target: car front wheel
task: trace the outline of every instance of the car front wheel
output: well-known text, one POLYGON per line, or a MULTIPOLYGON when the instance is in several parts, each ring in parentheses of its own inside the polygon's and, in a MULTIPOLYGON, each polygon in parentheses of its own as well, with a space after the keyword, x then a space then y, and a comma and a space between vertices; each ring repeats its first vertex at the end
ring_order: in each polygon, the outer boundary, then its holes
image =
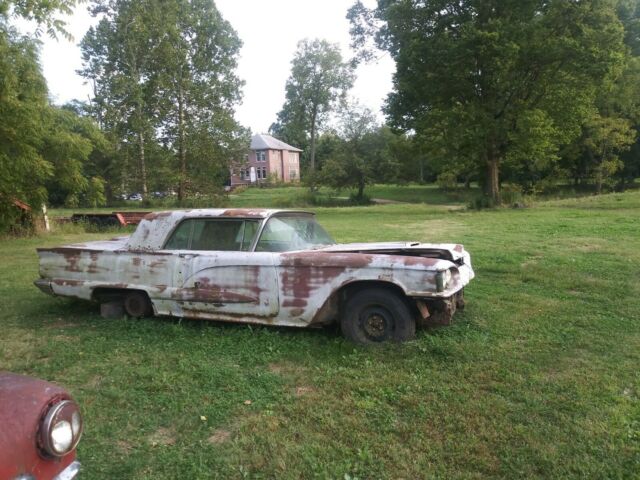
POLYGON ((381 288, 374 288, 359 291, 346 302, 344 311, 342 316, 341 327, 344 336, 356 343, 363 344, 374 344, 389 341, 399 342, 412 339, 415 335, 415 321, 405 301, 395 293, 381 288))

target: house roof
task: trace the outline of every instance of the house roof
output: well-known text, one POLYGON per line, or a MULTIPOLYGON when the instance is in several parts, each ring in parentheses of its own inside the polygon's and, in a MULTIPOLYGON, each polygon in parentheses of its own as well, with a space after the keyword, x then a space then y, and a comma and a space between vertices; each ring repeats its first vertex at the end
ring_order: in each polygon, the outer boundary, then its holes
POLYGON ((287 144, 267 134, 255 134, 251 139, 250 150, 263 150, 267 149, 280 150, 285 150, 297 152, 302 152, 302 150, 287 144))

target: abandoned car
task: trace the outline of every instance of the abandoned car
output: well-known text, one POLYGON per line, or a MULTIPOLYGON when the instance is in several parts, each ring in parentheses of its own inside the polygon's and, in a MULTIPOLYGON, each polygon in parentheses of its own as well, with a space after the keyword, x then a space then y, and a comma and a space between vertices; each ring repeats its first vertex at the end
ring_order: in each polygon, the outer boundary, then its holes
POLYGON ((416 323, 449 324, 456 309, 464 305, 463 289, 474 276, 468 252, 458 244, 425 244, 414 242, 336 244, 310 212, 260 209, 202 209, 151 213, 145 217, 131 236, 54 248, 39 248, 40 278, 34 282, 45 293, 96 301, 107 307, 118 307, 132 317, 158 315, 299 327, 317 326, 339 321, 344 335, 357 343, 371 343, 389 340, 401 341, 414 337, 416 323))
POLYGON ((13 480, 71 480, 77 477, 81 464, 76 460, 76 447, 82 434, 83 427, 81 415, 78 406, 64 389, 43 380, 7 372, 0 372, 0 479, 13 480))

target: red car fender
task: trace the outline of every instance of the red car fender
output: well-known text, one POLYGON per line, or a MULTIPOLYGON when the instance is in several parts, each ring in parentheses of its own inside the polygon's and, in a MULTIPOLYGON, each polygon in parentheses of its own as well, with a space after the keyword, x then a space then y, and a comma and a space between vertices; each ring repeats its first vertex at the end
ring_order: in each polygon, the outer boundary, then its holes
POLYGON ((38 432, 41 420, 51 406, 63 400, 71 399, 70 395, 62 388, 43 380, 6 372, 0 372, 0 479, 9 480, 19 475, 26 474, 31 475, 40 480, 51 479, 73 462, 76 456, 75 450, 61 458, 46 457, 39 449, 37 445, 38 432))

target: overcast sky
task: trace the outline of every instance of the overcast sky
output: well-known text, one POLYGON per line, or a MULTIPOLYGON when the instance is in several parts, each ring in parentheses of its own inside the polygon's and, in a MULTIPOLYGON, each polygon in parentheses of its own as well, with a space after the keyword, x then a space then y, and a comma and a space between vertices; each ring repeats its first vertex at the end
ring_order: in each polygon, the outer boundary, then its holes
MULTIPOLYGON (((349 24, 345 17, 352 0, 215 0, 216 5, 225 19, 230 22, 243 42, 237 75, 245 81, 243 102, 237 109, 236 118, 242 124, 251 128, 254 133, 266 132, 281 108, 284 100, 284 86, 290 71, 290 63, 298 41, 304 38, 322 38, 341 46, 345 58, 350 57, 349 42, 349 24)), ((52 99, 57 103, 63 103, 73 99, 88 100, 89 89, 75 72, 81 67, 80 51, 77 45, 94 20, 86 11, 86 7, 81 5, 72 17, 67 19, 70 33, 74 36, 74 43, 61 39, 57 41, 43 36, 42 63, 52 99)), ((378 112, 391 86, 391 79, 394 68, 393 61, 385 54, 376 64, 361 66, 357 71, 357 79, 351 95, 373 110, 378 112)), ((364 3, 371 5, 371 0, 364 3)))

